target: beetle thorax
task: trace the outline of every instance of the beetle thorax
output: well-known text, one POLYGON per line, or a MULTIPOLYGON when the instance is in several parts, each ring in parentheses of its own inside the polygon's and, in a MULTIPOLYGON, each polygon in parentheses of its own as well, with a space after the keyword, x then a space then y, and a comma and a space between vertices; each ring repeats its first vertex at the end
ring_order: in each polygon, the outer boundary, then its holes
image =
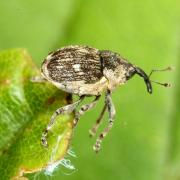
POLYGON ((116 69, 116 70, 109 69, 105 68, 103 71, 104 76, 108 79, 108 89, 112 90, 116 88, 116 87, 125 83, 126 81, 126 75, 127 71, 122 67, 124 66, 119 65, 116 69))

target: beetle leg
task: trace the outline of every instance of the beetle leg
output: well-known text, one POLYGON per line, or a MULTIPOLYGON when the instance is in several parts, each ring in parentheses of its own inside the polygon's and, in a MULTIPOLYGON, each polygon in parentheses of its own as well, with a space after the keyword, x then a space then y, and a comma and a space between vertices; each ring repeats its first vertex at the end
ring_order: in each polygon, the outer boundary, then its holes
POLYGON ((79 120, 81 115, 82 115, 87 111, 91 109, 96 105, 98 100, 99 100, 100 96, 101 95, 95 97, 95 98, 91 103, 83 105, 78 112, 75 113, 74 124, 74 126, 76 126, 79 120))
POLYGON ((32 77, 30 80, 31 82, 36 83, 42 83, 47 81, 44 77, 40 76, 34 76, 36 77, 32 77))
POLYGON ((107 108, 107 105, 106 102, 101 112, 99 117, 97 118, 96 122, 93 127, 89 130, 90 137, 95 136, 95 135, 97 131, 97 130, 99 127, 101 123, 105 112, 107 108))
POLYGON ((79 100, 72 104, 67 105, 63 107, 59 108, 55 111, 51 117, 50 121, 46 128, 42 134, 41 141, 43 146, 47 147, 48 143, 47 145, 47 136, 49 131, 52 127, 54 123, 57 116, 61 114, 70 113, 77 107, 84 98, 86 96, 81 96, 79 100))
POLYGON ((104 129, 97 139, 95 145, 94 144, 93 149, 96 151, 94 152, 98 152, 100 149, 101 143, 103 139, 108 133, 109 132, 113 125, 115 115, 116 111, 115 113, 115 108, 113 104, 111 96, 111 92, 108 90, 107 89, 106 96, 106 102, 109 114, 109 122, 108 126, 104 129))

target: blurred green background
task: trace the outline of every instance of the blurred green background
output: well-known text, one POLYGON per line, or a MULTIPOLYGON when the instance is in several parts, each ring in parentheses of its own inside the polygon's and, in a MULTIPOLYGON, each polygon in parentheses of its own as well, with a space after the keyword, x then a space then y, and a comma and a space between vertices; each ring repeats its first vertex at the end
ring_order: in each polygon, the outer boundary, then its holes
MULTIPOLYGON (((99 154, 95 154, 92 147, 95 142, 95 138, 92 139, 88 137, 88 131, 91 127, 98 116, 104 102, 103 97, 95 109, 85 114, 81 119, 74 133, 71 145, 77 156, 71 159, 76 168, 76 171, 71 171, 64 169, 57 169, 51 178, 42 174, 31 175, 29 179, 47 179, 80 180, 107 179, 130 180, 176 180, 180 179, 180 114, 179 110, 180 100, 180 86, 179 81, 180 73, 178 72, 180 56, 180 2, 177 0, 139 0, 135 1, 131 0, 88 0, 57 0, 45 1, 41 0, 37 1, 29 0, 0 0, 0 50, 5 49, 21 47, 28 50, 38 67, 49 52, 63 46, 74 44, 82 44, 87 45, 101 49, 108 49, 118 52, 125 57, 131 62, 144 69, 147 73, 154 68, 163 68, 171 65, 175 67, 176 71, 153 74, 153 79, 164 82, 170 82, 174 85, 169 89, 154 85, 154 93, 149 95, 141 78, 135 77, 129 81, 127 85, 120 87, 113 92, 113 100, 116 107, 117 113, 113 128, 103 142, 101 150, 99 154)), ((106 115, 101 130, 107 125, 107 115, 106 115)))

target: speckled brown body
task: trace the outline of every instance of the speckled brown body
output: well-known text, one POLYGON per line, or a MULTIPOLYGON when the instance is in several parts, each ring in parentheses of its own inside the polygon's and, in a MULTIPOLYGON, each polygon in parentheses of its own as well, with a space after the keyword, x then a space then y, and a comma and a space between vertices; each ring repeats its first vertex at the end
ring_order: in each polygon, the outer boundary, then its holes
POLYGON ((117 86, 126 82, 128 78, 134 74, 135 70, 134 66, 122 58, 119 54, 109 51, 105 50, 101 51, 97 49, 86 46, 67 46, 49 54, 42 64, 42 75, 48 80, 56 86, 61 89, 67 92, 81 96, 82 95, 97 95, 101 94, 104 90, 108 89, 112 90, 117 87, 117 86))
POLYGON ((90 131, 90 135, 95 135, 104 114, 107 109, 109 116, 109 121, 108 125, 104 130, 99 136, 93 149, 97 152, 99 151, 102 140, 107 134, 113 125, 113 121, 115 116, 115 108, 112 101, 111 94, 112 90, 118 86, 124 84, 128 80, 135 74, 137 74, 144 78, 147 88, 148 92, 152 94, 152 90, 151 83, 149 78, 143 70, 130 63, 119 55, 118 53, 112 52, 108 50, 100 50, 86 46, 81 46, 75 45, 73 46, 69 46, 56 50, 58 51, 51 52, 43 62, 42 64, 41 71, 43 78, 39 78, 39 80, 46 80, 50 82, 60 89, 69 93, 79 95, 80 99, 73 103, 63 107, 57 109, 52 116, 50 121, 43 133, 41 140, 43 145, 47 147, 48 143, 47 142, 48 131, 50 130, 54 123, 56 118, 59 114, 70 113, 74 111, 83 100, 87 96, 95 96, 95 99, 91 102, 82 106, 79 111, 75 111, 74 126, 76 125, 81 115, 83 115, 85 112, 94 107, 101 96, 102 93, 105 92, 105 103, 101 113, 94 126, 90 131))

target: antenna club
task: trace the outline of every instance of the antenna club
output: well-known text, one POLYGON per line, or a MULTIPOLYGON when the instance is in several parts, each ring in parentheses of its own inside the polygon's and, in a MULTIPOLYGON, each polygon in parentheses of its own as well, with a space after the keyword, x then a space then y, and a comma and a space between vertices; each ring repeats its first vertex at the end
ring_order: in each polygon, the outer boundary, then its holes
POLYGON ((168 83, 165 83, 164 86, 167 87, 172 87, 172 84, 168 83))
POLYGON ((175 67, 170 66, 166 68, 168 69, 167 70, 171 71, 176 69, 175 68, 175 67))

